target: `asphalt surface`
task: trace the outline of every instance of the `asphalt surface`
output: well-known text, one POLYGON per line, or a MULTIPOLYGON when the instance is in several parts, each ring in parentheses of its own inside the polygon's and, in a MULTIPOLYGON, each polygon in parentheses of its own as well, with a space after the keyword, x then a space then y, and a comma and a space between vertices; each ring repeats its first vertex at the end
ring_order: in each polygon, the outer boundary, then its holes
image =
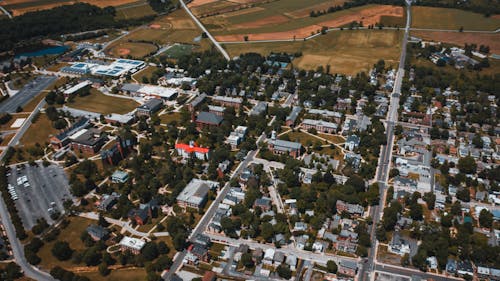
POLYGON ((394 133, 395 123, 398 119, 399 98, 401 93, 401 87, 404 74, 404 70, 406 55, 406 51, 411 21, 411 2, 406 2, 407 20, 401 48, 400 60, 394 86, 390 98, 390 103, 386 120, 386 126, 387 144, 382 147, 379 159, 379 163, 376 176, 376 179, 379 184, 380 196, 380 201, 378 205, 372 207, 370 214, 373 220, 372 226, 370 231, 371 239, 371 247, 368 257, 362 265, 359 274, 360 279, 365 281, 369 280, 375 269, 376 259, 376 253, 377 241, 375 233, 377 223, 380 221, 383 207, 385 203, 385 198, 384 196, 387 186, 391 162, 394 139, 394 133))
POLYGON ((67 177, 64 171, 61 167, 54 165, 44 167, 40 162, 38 166, 20 165, 15 165, 11 166, 11 174, 9 177, 9 183, 14 187, 19 199, 15 201, 16 207, 23 222, 24 227, 29 230, 36 224, 37 219, 43 218, 51 225, 54 221, 50 218, 51 212, 55 212, 64 213, 63 201, 72 199, 69 189, 69 185, 67 177), (24 184, 18 185, 16 179, 27 176, 29 185, 27 188, 24 184))
POLYGON ((29 102, 57 79, 56 77, 50 76, 39 76, 32 81, 25 85, 19 92, 5 100, 4 102, 0 103, 0 113, 15 113, 17 108, 25 106, 29 102))
POLYGON ((375 266, 375 270, 378 271, 395 275, 398 275, 408 277, 418 276, 422 278, 428 280, 441 281, 460 280, 464 280, 460 278, 454 278, 450 276, 445 276, 434 274, 419 271, 406 268, 388 265, 384 265, 376 264, 375 266))
MULTIPOLYGON (((219 193, 216 198, 209 207, 205 214, 198 223, 194 229, 189 237, 191 243, 193 239, 197 235, 203 233, 206 228, 208 224, 212 219, 219 205, 228 193, 230 189, 230 181, 234 178, 238 177, 245 167, 246 168, 253 159, 257 153, 257 149, 253 151, 250 151, 244 161, 240 163, 240 164, 234 172, 233 174, 219 193)), ((161 277, 165 280, 171 280, 172 276, 182 265, 184 259, 188 251, 184 250, 183 252, 179 252, 174 258, 173 263, 169 271, 164 273, 161 277)))

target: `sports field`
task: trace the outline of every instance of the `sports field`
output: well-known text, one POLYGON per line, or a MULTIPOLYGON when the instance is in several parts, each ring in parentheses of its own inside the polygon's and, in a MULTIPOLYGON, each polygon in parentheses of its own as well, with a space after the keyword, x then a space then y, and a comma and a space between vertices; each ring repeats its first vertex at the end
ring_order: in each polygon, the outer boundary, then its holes
POLYGON ((474 43, 478 46, 485 45, 490 47, 490 53, 500 54, 500 34, 482 33, 465 33, 451 32, 429 31, 411 31, 411 35, 420 38, 424 40, 428 40, 437 42, 448 43, 464 47, 465 44, 470 44, 474 43))
POLYGON ((154 44, 138 42, 123 42, 117 41, 119 42, 115 44, 106 51, 111 55, 117 57, 121 57, 125 58, 129 56, 129 55, 133 58, 139 59, 144 57, 157 50, 157 48, 154 44))
MULTIPOLYGON (((260 5, 246 10, 201 19, 219 41, 243 41, 246 36, 250 40, 297 39, 307 37, 318 32, 324 27, 346 27, 353 22, 357 22, 365 26, 381 23, 385 25, 403 25, 405 20, 405 16, 403 8, 398 6, 384 5, 367 5, 344 10, 315 17, 310 17, 308 13, 304 13, 305 10, 310 11, 311 8, 304 7, 304 2, 298 2, 291 0, 296 5, 290 5, 284 6, 284 2, 278 1, 260 5)), ((312 6, 323 5, 325 1, 315 0, 312 6)))
POLYGON ((400 43, 402 39, 402 31, 390 30, 346 30, 331 32, 306 41, 267 43, 257 43, 225 44, 224 47, 232 57, 248 52, 256 52, 267 56, 271 52, 286 52, 291 53, 302 52, 302 57, 296 58, 293 62, 294 67, 313 70, 320 66, 326 67, 329 64, 331 68, 330 73, 343 73, 351 75, 355 74, 361 71, 367 71, 380 59, 384 59, 387 65, 397 65, 400 52, 400 43))
POLYGON ((455 9, 441 8, 430 7, 412 6, 412 27, 417 28, 448 29, 457 30, 461 27, 465 30, 481 30, 492 31, 500 28, 500 17, 496 16, 486 17, 481 14, 455 9))
POLYGON ((116 19, 130 19, 141 18, 156 15, 156 13, 151 7, 146 0, 138 1, 122 5, 115 7, 116 11, 116 19))
POLYGON ((79 2, 88 3, 97 6, 101 7, 114 6, 119 6, 135 2, 138 0, 5 0, 1 2, 2 6, 8 10, 12 11, 13 15, 16 16, 29 12, 48 9, 53 8, 58 6, 75 4, 79 2))

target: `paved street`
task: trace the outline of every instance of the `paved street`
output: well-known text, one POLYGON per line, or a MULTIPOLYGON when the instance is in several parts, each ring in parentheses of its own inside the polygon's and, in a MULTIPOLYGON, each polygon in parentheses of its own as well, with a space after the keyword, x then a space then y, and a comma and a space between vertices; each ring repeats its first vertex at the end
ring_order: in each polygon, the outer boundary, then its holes
POLYGON ((15 113, 17 108, 24 106, 56 80, 56 77, 50 76, 40 76, 35 79, 27 84, 15 95, 10 97, 6 100, 0 104, 0 113, 15 113))
MULTIPOLYGON (((230 179, 224 186, 218 194, 216 198, 209 207, 194 229, 189 237, 190 240, 198 234, 202 234, 213 217, 219 205, 228 193, 230 189, 230 179)), ((164 273, 161 277, 165 280, 170 280, 173 274, 180 268, 185 257, 188 251, 184 250, 184 251, 177 254, 174 259, 173 264, 168 272, 164 273)), ((253 150, 255 151, 250 151, 244 161, 240 163, 233 173, 231 179, 238 177, 241 172, 250 164, 253 160, 258 151, 259 150, 253 150)))

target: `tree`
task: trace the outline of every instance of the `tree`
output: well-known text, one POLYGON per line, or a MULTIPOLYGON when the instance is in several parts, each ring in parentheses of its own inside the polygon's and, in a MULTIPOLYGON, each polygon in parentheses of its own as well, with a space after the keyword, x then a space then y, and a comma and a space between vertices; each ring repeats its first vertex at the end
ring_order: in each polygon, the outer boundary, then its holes
POLYGON ((148 242, 143 248, 141 251, 141 252, 144 257, 146 261, 151 261, 157 258, 159 254, 157 245, 153 242, 148 242))
POLYGON ((247 268, 252 268, 254 266, 254 262, 251 254, 249 253, 244 253, 241 257, 242 264, 247 268))
POLYGON ((334 260, 329 260, 326 265, 327 265, 327 268, 328 272, 335 274, 337 273, 338 267, 334 260))
POLYGON ((465 156, 467 157, 460 158, 458 164, 459 171, 465 174, 473 174, 476 172, 477 166, 477 165, 474 158, 470 156, 465 156))
POLYGON ((17 279, 23 276, 20 266, 13 262, 9 262, 5 268, 5 280, 9 281, 17 279))
POLYGON ((292 277, 292 273, 289 267, 283 264, 282 264, 277 268, 277 272, 280 277, 288 280, 292 277))
POLYGON ((491 228, 493 223, 493 214, 486 209, 482 209, 479 216, 479 222, 482 227, 484 227, 491 228))
POLYGON ((68 242, 62 241, 56 241, 51 251, 54 257, 61 261, 69 260, 71 258, 73 251, 70 247, 68 242))
POLYGON ((109 275, 110 271, 110 270, 107 265, 106 263, 101 263, 98 268, 99 272, 102 276, 106 276, 109 275))
POLYGON ((428 193, 424 193, 423 200, 427 203, 427 207, 429 210, 433 210, 435 206, 435 202, 436 198, 435 194, 431 192, 426 192, 428 193))

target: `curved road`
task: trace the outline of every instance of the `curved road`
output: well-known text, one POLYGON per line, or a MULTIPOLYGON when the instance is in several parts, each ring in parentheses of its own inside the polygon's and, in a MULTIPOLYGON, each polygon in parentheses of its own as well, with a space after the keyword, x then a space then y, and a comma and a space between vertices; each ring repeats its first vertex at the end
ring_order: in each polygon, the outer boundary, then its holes
POLYGON ((192 13, 183 0, 179 0, 181 4, 185 10, 202 30, 204 32, 205 32, 208 37, 216 47, 219 50, 226 60, 230 61, 230 57, 226 50, 222 47, 219 43, 209 32, 204 26, 192 13))

